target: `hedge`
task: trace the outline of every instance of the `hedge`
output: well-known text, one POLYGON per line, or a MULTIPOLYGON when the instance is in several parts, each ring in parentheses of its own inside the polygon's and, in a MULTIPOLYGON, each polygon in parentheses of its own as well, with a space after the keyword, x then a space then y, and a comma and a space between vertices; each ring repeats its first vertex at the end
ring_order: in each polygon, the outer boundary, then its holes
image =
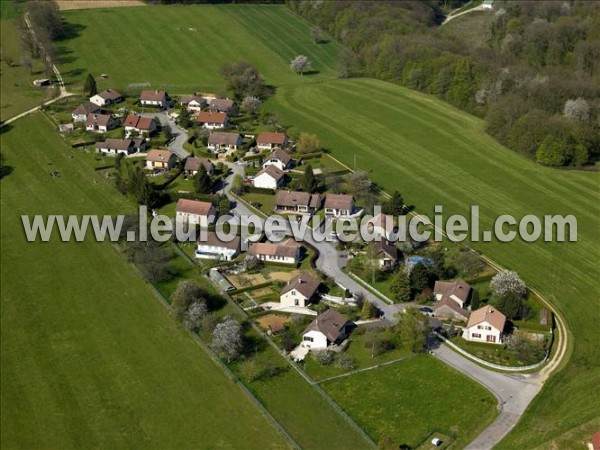
POLYGON ((274 195, 275 193, 276 192, 272 189, 266 188, 261 188, 250 185, 246 185, 245 184, 244 189, 246 193, 252 193, 270 195, 274 195))

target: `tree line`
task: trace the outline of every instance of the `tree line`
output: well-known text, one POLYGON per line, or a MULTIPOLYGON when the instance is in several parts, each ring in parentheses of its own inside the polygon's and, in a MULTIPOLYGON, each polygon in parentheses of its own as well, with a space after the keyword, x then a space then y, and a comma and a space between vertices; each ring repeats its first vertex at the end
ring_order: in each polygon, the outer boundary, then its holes
POLYGON ((317 3, 300 0, 288 0, 290 8, 333 36, 348 48, 341 58, 340 76, 369 76, 399 83, 413 89, 432 94, 466 111, 485 118, 487 132, 503 144, 542 164, 550 166, 581 166, 595 162, 600 154, 600 2, 496 1, 491 15, 489 40, 475 44, 458 35, 449 37, 438 24, 442 21, 441 2, 327 1, 317 3))

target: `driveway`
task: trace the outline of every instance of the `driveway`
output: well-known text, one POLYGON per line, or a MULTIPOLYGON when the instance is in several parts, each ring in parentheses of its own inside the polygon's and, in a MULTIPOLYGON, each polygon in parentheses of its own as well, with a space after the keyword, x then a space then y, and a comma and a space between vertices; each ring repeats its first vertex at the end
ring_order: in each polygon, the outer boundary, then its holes
POLYGON ((188 137, 187 131, 180 127, 167 115, 167 111, 153 111, 151 112, 146 112, 139 114, 143 117, 158 118, 161 126, 168 125, 172 132, 173 138, 166 147, 175 154, 182 160, 191 154, 183 148, 183 144, 187 141, 188 137))

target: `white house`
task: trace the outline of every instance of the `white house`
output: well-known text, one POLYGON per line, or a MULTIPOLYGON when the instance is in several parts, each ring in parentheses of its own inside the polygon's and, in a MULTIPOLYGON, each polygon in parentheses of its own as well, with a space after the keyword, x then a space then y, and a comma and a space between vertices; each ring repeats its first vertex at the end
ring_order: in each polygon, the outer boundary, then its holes
POLYGON ((277 189, 283 184, 285 173, 274 165, 270 165, 263 169, 253 178, 252 182, 255 187, 269 189, 277 189))
POLYGON ((110 138, 100 142, 96 142, 95 147, 96 151, 108 155, 115 155, 122 154, 127 155, 139 152, 145 150, 145 143, 143 139, 114 139, 110 138))
POLYGON ((487 305, 473 312, 472 312, 464 329, 462 337, 468 341, 501 344, 504 329, 506 322, 506 316, 490 305, 487 305))
POLYGON ((220 129, 225 128, 229 126, 229 118, 226 113, 209 111, 201 111, 197 117, 197 122, 203 127, 210 129, 220 129))
POLYGON ((123 100, 123 96, 117 91, 112 89, 107 89, 89 98, 90 102, 95 104, 99 106, 108 106, 119 102, 123 100))
POLYGON ((300 191, 278 190, 276 195, 274 209, 280 212, 307 214, 313 214, 320 208, 322 201, 321 195, 317 193, 312 194, 300 191))
POLYGON ((306 271, 289 280, 287 284, 282 289, 280 297, 280 302, 282 306, 295 306, 306 307, 316 295, 320 284, 319 280, 306 273, 306 271))
POLYGON ((332 215, 338 217, 344 216, 348 216, 352 215, 354 208, 354 199, 351 195, 341 194, 328 194, 326 197, 324 206, 326 215, 332 215))
POLYGON ((288 143, 288 138, 286 134, 282 133, 267 132, 263 132, 258 135, 256 140, 257 148, 260 150, 271 150, 277 147, 287 147, 288 143))
POLYGON ((136 134, 144 136, 148 136, 152 134, 156 129, 156 123, 152 118, 148 117, 142 117, 137 115, 129 115, 125 118, 124 125, 125 133, 126 137, 136 134))
POLYGON ((188 157, 185 162, 184 171, 187 176, 193 176, 197 174, 199 170, 201 165, 205 168, 208 175, 213 175, 215 167, 211 161, 206 158, 188 157))
POLYGON ((214 132, 209 135, 208 140, 208 149, 215 153, 223 151, 233 151, 237 150, 243 144, 242 137, 238 133, 220 132, 214 132))
POLYGON ((289 168, 291 164, 292 160, 291 156, 287 152, 280 148, 275 148, 267 157, 263 163, 263 168, 267 168, 268 166, 272 165, 283 171, 289 168))
POLYGON ((216 209, 211 203, 185 199, 180 198, 177 203, 176 208, 176 221, 188 225, 199 225, 204 228, 208 227, 209 224, 213 223, 216 217, 216 209))
POLYGON ((163 108, 168 107, 168 100, 166 92, 161 90, 143 90, 140 95, 140 104, 144 106, 157 106, 163 108))
POLYGON ((446 299, 454 301, 463 309, 471 296, 472 289, 470 285, 460 278, 452 281, 436 281, 434 286, 433 293, 437 301, 445 300, 446 299))
POLYGON ((72 111, 72 117, 73 121, 78 122, 86 122, 88 114, 91 114, 100 112, 101 108, 97 105, 93 103, 89 102, 85 102, 77 107, 76 109, 72 111))
POLYGON ((176 160, 176 155, 169 150, 165 150, 153 149, 148 152, 146 158, 146 169, 151 170, 170 170, 173 166, 176 160))
POLYGON ((204 109, 208 106, 207 100, 203 97, 196 95, 186 95, 181 98, 180 104, 185 107, 190 111, 195 112, 199 112, 204 109))
POLYGON ((108 131, 116 127, 117 125, 116 121, 108 114, 101 114, 91 113, 87 115, 86 122, 86 131, 94 132, 99 133, 103 133, 108 131))
POLYGON ((227 99, 223 99, 215 98, 210 101, 208 105, 208 109, 212 111, 221 112, 227 113, 228 115, 232 116, 237 114, 237 106, 234 100, 227 99))
POLYGON ((396 265, 398 261, 398 250, 395 246, 390 244, 387 240, 383 239, 381 240, 373 242, 374 248, 374 259, 377 260, 380 269, 388 270, 393 269, 396 265))
POLYGON ((248 250, 248 254, 262 261, 289 264, 296 264, 299 262, 301 253, 301 245, 290 238, 286 240, 278 243, 264 242, 266 243, 253 243, 248 250))
POLYGON ((230 241, 222 240, 220 239, 215 232, 208 231, 204 236, 202 232, 197 243, 197 249, 195 253, 195 257, 201 259, 215 259, 223 261, 229 261, 234 259, 240 252, 241 244, 240 246, 241 240, 239 236, 234 236, 230 241))
POLYGON ((347 320, 343 315, 333 309, 329 309, 316 317, 305 330, 303 334, 303 340, 301 345, 310 349, 325 349, 331 345, 339 345, 349 334, 352 323, 347 320))

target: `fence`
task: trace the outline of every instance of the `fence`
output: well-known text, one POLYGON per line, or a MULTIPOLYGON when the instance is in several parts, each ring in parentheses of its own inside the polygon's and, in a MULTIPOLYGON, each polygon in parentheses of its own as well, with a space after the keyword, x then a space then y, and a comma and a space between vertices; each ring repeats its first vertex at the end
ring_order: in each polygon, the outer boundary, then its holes
POLYGON ((351 272, 348 272, 351 277, 352 278, 372 293, 386 302, 392 305, 394 302, 378 290, 363 280, 363 279, 351 272))

